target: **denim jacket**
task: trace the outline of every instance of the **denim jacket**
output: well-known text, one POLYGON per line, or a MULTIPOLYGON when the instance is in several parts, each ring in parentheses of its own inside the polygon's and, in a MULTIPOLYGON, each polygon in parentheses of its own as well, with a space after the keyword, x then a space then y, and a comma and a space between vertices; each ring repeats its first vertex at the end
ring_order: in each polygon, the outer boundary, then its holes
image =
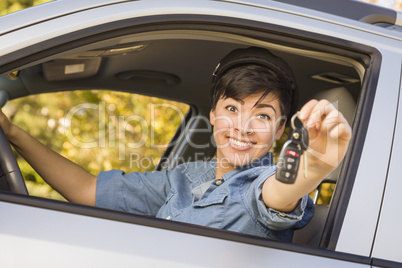
MULTIPOLYGON (((276 165, 271 164, 267 165, 260 161, 237 169, 225 174, 219 179, 215 179, 216 159, 209 161, 184 163, 171 170, 147 172, 137 172, 127 173, 117 170, 102 172, 98 175, 96 198, 96 205, 100 207, 157 217, 166 219, 217 228, 284 241, 291 241, 294 229, 302 228, 309 222, 314 213, 314 206, 312 200, 307 196, 303 197, 294 211, 287 213, 281 212, 267 207, 262 199, 262 186, 265 180, 276 172, 276 165)), ((267 155, 265 159, 271 157, 267 155)))

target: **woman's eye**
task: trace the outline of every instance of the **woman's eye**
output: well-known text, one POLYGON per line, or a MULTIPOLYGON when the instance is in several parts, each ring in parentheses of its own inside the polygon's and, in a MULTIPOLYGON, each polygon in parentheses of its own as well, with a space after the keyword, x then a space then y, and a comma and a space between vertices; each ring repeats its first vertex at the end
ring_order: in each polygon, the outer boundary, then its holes
POLYGON ((227 110, 231 112, 237 112, 237 108, 231 105, 230 105, 226 107, 227 110))
POLYGON ((257 116, 259 119, 266 120, 270 120, 270 116, 266 114, 261 114, 257 116))

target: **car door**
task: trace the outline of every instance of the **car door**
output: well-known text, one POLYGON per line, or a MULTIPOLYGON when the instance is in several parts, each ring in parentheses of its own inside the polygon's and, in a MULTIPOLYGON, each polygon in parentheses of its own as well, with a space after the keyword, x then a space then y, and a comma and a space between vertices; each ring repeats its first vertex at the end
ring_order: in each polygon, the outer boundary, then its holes
MULTIPOLYGON (((401 124, 400 120, 401 116, 401 110, 398 108, 395 130, 393 139, 391 159, 386 184, 383 189, 384 193, 383 199, 381 203, 381 213, 378 222, 377 230, 372 251, 372 255, 374 259, 374 266, 401 266, 402 258, 400 252, 401 246, 400 242, 402 235, 401 231, 399 227, 402 220, 399 214, 395 212, 395 208, 401 204, 401 197, 399 193, 401 186, 400 174, 401 174, 400 166, 401 156, 399 148, 401 148, 400 140, 399 138, 401 134, 401 124)), ((401 107, 401 100, 399 99, 398 107, 401 107)))
MULTIPOLYGON (((165 81, 164 89, 173 83, 182 101, 193 105, 193 113, 186 120, 185 137, 178 133, 177 140, 166 155, 165 161, 172 164, 177 157, 187 159, 201 155, 211 157, 214 153, 209 144, 211 132, 206 124, 209 111, 207 94, 200 94, 208 90, 211 72, 222 54, 238 46, 263 46, 274 50, 288 58, 298 71, 297 76, 302 89, 301 103, 325 89, 339 88, 339 73, 333 71, 342 70, 351 75, 341 80, 341 85, 347 88, 356 103, 352 117, 354 139, 337 181, 337 188, 321 223, 323 232, 319 239, 319 245, 311 246, 274 241, 242 234, 120 212, 10 193, 0 193, 1 229, 0 263, 6 266, 23 266, 31 264, 47 266, 49 262, 65 266, 110 266, 110 264, 174 267, 242 267, 285 266, 307 264, 312 266, 347 267, 367 266, 371 264, 371 251, 388 164, 388 157, 376 159, 376 170, 367 169, 373 165, 372 154, 389 155, 398 97, 394 76, 383 74, 383 66, 400 67, 400 58, 395 57, 395 45, 401 42, 389 37, 386 31, 379 35, 362 23, 353 24, 353 20, 341 19, 336 23, 331 23, 324 13, 303 14, 306 10, 275 2, 265 6, 249 3, 233 3, 222 1, 172 1, 168 3, 152 1, 114 1, 81 5, 79 1, 70 1, 68 14, 63 8, 67 1, 57 1, 43 5, 44 19, 29 14, 29 10, 0 18, 0 25, 9 25, 13 20, 26 21, 15 28, 1 27, 0 43, 5 44, 0 50, 0 74, 4 75, 23 69, 25 77, 29 78, 30 71, 45 72, 42 63, 85 52, 108 53, 108 47, 117 48, 126 44, 149 43, 149 48, 163 47, 167 53, 154 54, 150 61, 139 61, 143 67, 158 62, 162 67, 165 61, 173 63, 169 71, 174 73, 174 64, 185 65, 187 71, 181 75, 191 77, 190 72, 197 72, 197 84, 181 80, 176 85, 174 76, 157 75, 157 79, 165 81), (372 148, 376 138, 375 130, 382 126, 384 146, 372 148), (364 225, 359 216, 368 209, 364 225), (197 61, 191 60, 197 53, 204 56, 197 61), (318 78, 317 88, 307 87, 318 78), (386 120, 380 116, 383 112, 390 115, 386 120), (367 203, 367 208, 358 203, 357 199, 367 203), (363 183, 369 181, 369 187, 363 183)), ((31 87, 22 81, 8 82, 1 80, 0 90, 7 90, 8 98, 13 99, 26 95, 43 93, 45 87, 31 87)), ((155 89, 159 82, 150 85, 145 83, 134 90, 138 93, 170 98, 168 91, 155 89)), ((63 89, 57 88, 55 83, 46 84, 47 90, 64 90, 78 85, 71 82, 63 82, 63 89)), ((120 87, 111 80, 100 80, 90 85, 101 87, 120 87)), ((124 75, 131 75, 125 86, 137 72, 124 75)), ((108 63, 113 63, 113 58, 107 58, 108 63)))

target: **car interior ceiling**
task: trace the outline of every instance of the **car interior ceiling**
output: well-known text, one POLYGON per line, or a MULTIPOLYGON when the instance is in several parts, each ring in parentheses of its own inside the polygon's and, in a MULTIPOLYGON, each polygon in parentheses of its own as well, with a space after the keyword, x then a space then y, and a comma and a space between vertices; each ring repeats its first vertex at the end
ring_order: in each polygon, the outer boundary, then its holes
MULTIPOLYGON (((6 90, 10 99, 16 98, 27 95, 68 90, 105 89, 136 93, 153 96, 186 103, 195 106, 201 115, 207 116, 210 108, 209 90, 212 73, 221 58, 235 48, 253 46, 248 40, 233 41, 233 35, 230 40, 213 36, 205 37, 206 32, 176 33, 166 33, 162 31, 159 38, 154 32, 148 36, 143 34, 131 36, 124 36, 76 48, 44 59, 39 63, 20 70, 17 80, 10 80, 4 77, 0 77, 0 90, 6 90), (84 66, 86 70, 78 70, 84 66), (71 67, 68 73, 66 67, 71 67)), ((275 43, 264 42, 265 46, 275 54, 285 59, 291 66, 295 74, 300 93, 299 106, 307 102, 319 92, 339 87, 345 87, 352 96, 356 103, 361 90, 361 79, 363 75, 359 69, 357 61, 343 56, 306 48, 300 49, 275 43)))
MULTIPOLYGON (((19 77, 22 82, 16 81, 5 81, 3 76, 0 86, 2 90, 9 91, 10 99, 28 94, 32 94, 75 89, 106 89, 126 91, 172 99, 202 107, 209 107, 209 97, 208 92, 212 73, 220 59, 230 51, 239 47, 246 47, 251 45, 207 40, 181 39, 161 39, 118 45, 87 50, 79 49, 69 55, 54 56, 45 62, 20 70, 19 77), (64 73, 66 66, 78 66, 85 63, 85 72, 78 72, 64 73), (11 90, 7 90, 10 86, 11 90)), ((355 68, 344 63, 330 62, 323 53, 322 61, 319 54, 314 57, 281 51, 274 48, 272 51, 279 56, 284 58, 293 68, 300 91, 300 104, 304 103, 319 91, 341 86, 345 86, 357 101, 360 90, 360 77, 355 68)))

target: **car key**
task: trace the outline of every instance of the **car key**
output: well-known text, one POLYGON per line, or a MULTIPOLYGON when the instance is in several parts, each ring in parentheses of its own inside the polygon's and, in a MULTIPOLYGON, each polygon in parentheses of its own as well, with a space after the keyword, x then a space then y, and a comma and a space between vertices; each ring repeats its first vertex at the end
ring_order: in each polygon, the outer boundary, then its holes
MULTIPOLYGON (((301 155, 307 150, 308 146, 308 132, 300 121, 301 127, 296 127, 294 122, 297 117, 299 113, 298 111, 291 119, 291 125, 293 129, 293 132, 290 139, 286 141, 282 148, 278 161, 278 166, 276 174, 276 179, 284 183, 289 184, 294 184, 299 168, 301 155)), ((304 176, 307 177, 307 160, 304 156, 304 176)))

